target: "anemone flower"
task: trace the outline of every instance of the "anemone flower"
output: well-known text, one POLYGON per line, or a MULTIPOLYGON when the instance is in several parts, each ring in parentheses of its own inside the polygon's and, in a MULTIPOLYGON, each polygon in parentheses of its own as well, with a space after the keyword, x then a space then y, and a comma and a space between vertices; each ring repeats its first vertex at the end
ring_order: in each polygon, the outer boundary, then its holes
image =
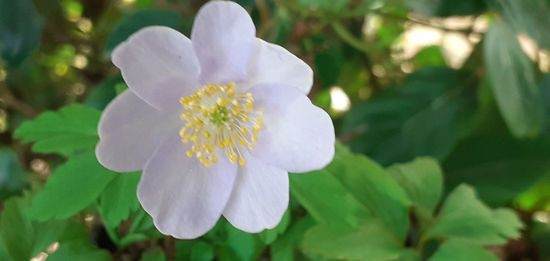
POLYGON ((97 158, 102 165, 117 172, 143 171, 137 191, 138 198, 145 211, 151 215, 159 231, 177 238, 191 239, 203 235, 213 227, 222 215, 236 228, 252 233, 275 227, 288 207, 289 193, 289 173, 306 172, 322 168, 330 162, 334 155, 334 129, 329 115, 311 103, 307 96, 313 81, 313 72, 308 65, 280 46, 268 43, 255 37, 255 27, 248 13, 236 3, 225 1, 212 1, 202 7, 195 20, 190 39, 172 28, 158 26, 147 27, 135 33, 113 51, 111 60, 120 69, 129 89, 114 99, 105 109, 99 124, 100 141, 96 149, 97 158))

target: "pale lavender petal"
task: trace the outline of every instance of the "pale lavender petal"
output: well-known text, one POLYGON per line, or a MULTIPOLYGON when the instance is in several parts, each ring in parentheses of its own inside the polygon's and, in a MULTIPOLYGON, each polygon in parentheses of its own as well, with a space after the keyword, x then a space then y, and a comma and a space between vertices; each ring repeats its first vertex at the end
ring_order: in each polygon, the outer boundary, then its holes
POLYGON ((251 151, 254 156, 269 164, 286 170, 290 172, 305 172, 320 169, 332 161, 334 154, 335 137, 333 125, 331 119, 327 113, 315 105, 298 89, 290 86, 275 84, 262 84, 250 89, 254 95, 256 108, 264 110, 264 127, 258 135, 259 140, 255 149, 251 151))
POLYGON ((106 108, 101 117, 98 130, 100 141, 96 148, 96 155, 100 163, 107 168, 119 172, 127 172, 141 170, 160 143, 160 141, 170 133, 177 133, 181 122, 177 114, 161 112, 151 106, 136 96, 129 89, 115 98, 106 108))
POLYGON ((279 45, 268 43, 258 38, 255 43, 255 48, 248 65, 248 80, 244 83, 242 88, 245 90, 258 84, 265 83, 279 83, 295 87, 301 90, 304 94, 308 94, 311 89, 313 82, 313 72, 309 65, 279 45))
POLYGON ((179 98, 193 94, 200 86, 198 79, 200 67, 190 41, 187 37, 175 30, 168 27, 158 26, 151 26, 136 32, 114 50, 112 54, 112 61, 121 70, 123 78, 134 93, 157 109, 168 111, 180 109, 179 98))
POLYGON ((289 196, 289 181, 288 174, 285 170, 265 164, 251 155, 245 155, 246 161, 244 166, 239 168, 233 191, 231 196, 223 213, 225 217, 232 225, 241 230, 251 233, 256 233, 266 229, 274 228, 280 221, 284 213, 288 206, 289 196))
POLYGON ((147 164, 142 175, 138 188, 138 198, 146 212, 152 216, 156 227, 161 233, 182 239, 190 239, 199 237, 209 231, 216 223, 220 217, 232 190, 236 174, 236 165, 229 162, 225 157, 220 157, 219 163, 206 167, 195 158, 187 158, 186 151, 189 146, 182 143, 176 132, 173 137, 169 137, 158 149, 147 164))
POLYGON ((226 1, 211 1, 203 6, 199 11, 194 23, 191 37, 194 48, 202 68, 200 79, 202 84, 226 84, 231 81, 240 82, 246 79, 246 66, 254 47, 255 35, 255 28, 252 20, 246 10, 234 2, 226 1))

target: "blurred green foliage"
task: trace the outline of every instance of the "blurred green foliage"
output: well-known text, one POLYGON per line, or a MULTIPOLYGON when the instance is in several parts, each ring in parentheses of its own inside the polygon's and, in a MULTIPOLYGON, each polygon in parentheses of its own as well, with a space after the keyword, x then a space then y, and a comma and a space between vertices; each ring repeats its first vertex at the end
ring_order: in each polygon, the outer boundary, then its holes
POLYGON ((160 234, 137 200, 135 192, 141 173, 114 173, 101 167, 94 155, 100 111, 127 86, 109 58, 112 50, 134 32, 148 25, 167 25, 189 35, 195 14, 205 0, 0 0, 0 260, 15 261, 47 256, 47 260, 267 260, 281 261, 304 260, 429 261, 480 260, 550 260, 550 61, 550 0, 236 0, 248 10, 257 26, 257 36, 283 46, 307 62, 315 70, 315 84, 309 98, 332 115, 338 139, 335 160, 323 170, 291 176, 291 203, 278 227, 253 235, 237 230, 223 219, 207 235, 195 240, 177 240, 160 234))

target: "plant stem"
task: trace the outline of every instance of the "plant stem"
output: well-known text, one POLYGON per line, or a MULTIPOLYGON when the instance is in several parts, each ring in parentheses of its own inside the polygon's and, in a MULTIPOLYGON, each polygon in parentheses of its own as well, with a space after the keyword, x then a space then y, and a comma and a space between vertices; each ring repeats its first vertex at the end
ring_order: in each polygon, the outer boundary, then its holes
POLYGON ((11 109, 19 112, 25 116, 26 117, 30 118, 34 118, 38 113, 33 107, 17 99, 12 93, 4 82, 0 82, 0 99, 2 99, 5 103, 8 109, 11 109))

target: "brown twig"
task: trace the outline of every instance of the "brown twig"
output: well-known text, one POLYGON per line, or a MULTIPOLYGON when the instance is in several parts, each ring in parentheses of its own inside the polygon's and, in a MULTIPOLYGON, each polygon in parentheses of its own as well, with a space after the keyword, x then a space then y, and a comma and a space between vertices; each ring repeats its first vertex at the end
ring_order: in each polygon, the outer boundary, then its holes
POLYGON ((3 100, 7 108, 10 109, 17 111, 24 115, 26 117, 33 118, 38 115, 38 112, 31 106, 19 100, 14 96, 5 83, 6 82, 0 82, 0 99, 3 100))

